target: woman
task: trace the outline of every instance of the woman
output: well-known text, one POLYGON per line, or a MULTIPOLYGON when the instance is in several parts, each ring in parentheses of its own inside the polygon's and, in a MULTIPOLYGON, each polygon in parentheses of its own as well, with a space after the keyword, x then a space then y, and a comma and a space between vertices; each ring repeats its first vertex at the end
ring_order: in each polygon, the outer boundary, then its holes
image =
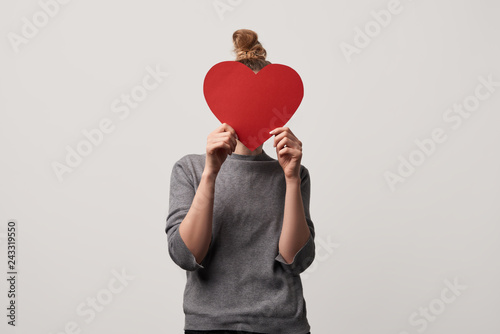
MULTIPOLYGON (((174 164, 171 176, 169 210, 166 229, 169 253, 173 261, 186 271, 187 281, 184 293, 185 333, 266 333, 309 334, 310 328, 306 315, 306 303, 304 299, 300 274, 309 267, 315 258, 314 226, 309 214, 310 180, 308 169, 301 165, 302 144, 287 126, 272 130, 278 160, 268 156, 261 146, 252 151, 240 142, 234 129, 225 122, 208 135, 205 154, 187 154, 174 164)), ((232 34, 237 60, 257 72, 271 62, 265 60, 266 51, 258 41, 257 33, 242 28, 232 34)))

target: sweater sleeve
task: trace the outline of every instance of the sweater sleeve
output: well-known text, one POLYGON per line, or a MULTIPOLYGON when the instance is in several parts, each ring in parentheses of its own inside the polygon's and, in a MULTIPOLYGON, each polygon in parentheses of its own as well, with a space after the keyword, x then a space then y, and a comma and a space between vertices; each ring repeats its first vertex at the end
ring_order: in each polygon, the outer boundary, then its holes
POLYGON ((291 263, 287 263, 279 252, 275 259, 277 261, 281 264, 284 269, 294 275, 298 275, 307 269, 312 263, 315 257, 315 230, 314 225, 310 216, 310 211, 309 207, 310 201, 310 175, 308 170, 304 165, 301 175, 301 192, 305 216, 310 232, 310 237, 303 247, 296 253, 291 263))
MULTIPOLYGON (((204 261, 207 257, 199 264, 196 261, 195 257, 184 242, 179 233, 179 226, 187 214, 190 208, 195 195, 195 190, 193 181, 189 178, 181 159, 174 164, 171 175, 170 184, 169 212, 166 221, 166 226, 165 231, 167 235, 169 255, 176 264, 184 270, 193 271, 204 267, 204 261)), ((212 245, 213 235, 212 238, 209 248, 212 245)))

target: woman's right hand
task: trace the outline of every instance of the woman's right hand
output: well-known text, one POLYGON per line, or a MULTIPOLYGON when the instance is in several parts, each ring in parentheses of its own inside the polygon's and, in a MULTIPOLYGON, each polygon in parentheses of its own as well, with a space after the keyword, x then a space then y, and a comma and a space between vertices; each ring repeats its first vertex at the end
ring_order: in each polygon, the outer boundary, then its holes
POLYGON ((226 123, 223 123, 215 130, 209 134, 207 138, 205 171, 208 173, 217 174, 219 171, 228 154, 232 154, 236 148, 237 142, 237 135, 234 129, 226 123))

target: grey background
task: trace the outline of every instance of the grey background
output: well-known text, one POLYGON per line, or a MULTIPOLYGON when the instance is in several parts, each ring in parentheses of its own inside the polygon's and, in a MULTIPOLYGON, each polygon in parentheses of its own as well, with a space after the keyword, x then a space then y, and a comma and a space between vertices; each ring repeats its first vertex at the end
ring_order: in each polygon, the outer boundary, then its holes
MULTIPOLYGON (((311 172, 311 215, 316 228, 317 258, 302 277, 312 333, 378 334, 429 333, 495 333, 500 331, 499 210, 499 86, 456 130, 442 118, 447 110, 475 93, 481 75, 500 82, 499 1, 400 0, 401 11, 349 62, 340 49, 341 42, 354 44, 355 29, 375 20, 369 13, 387 8, 390 1, 96 1, 74 1, 59 5, 59 11, 16 52, 7 36, 21 33, 23 22, 41 10, 39 1, 1 2, 0 123, 0 233, 2 269, 6 262, 6 222, 14 218, 19 223, 18 264, 18 327, 10 328, 2 311, 1 333, 60 333, 72 321, 85 333, 182 333, 184 316, 181 304, 186 274, 169 259, 164 229, 168 206, 170 172, 174 162, 187 153, 204 153, 207 135, 220 124, 207 107, 201 88, 207 69, 220 61, 233 60, 231 35, 239 27, 256 30, 271 62, 291 66, 303 77, 305 98, 288 125, 304 144, 302 162, 311 172), (60 183, 51 165, 65 160, 67 144, 74 149, 84 138, 81 131, 93 129, 106 117, 116 126, 60 183), (413 141, 430 137, 434 128, 441 128, 447 136, 411 175, 391 190, 383 174, 397 171, 400 155, 406 158, 418 148, 413 141), (148 66, 170 73, 124 120, 111 110, 111 103, 140 84, 148 66), (78 313, 76 308, 99 296, 106 303, 92 320, 78 313), (112 270, 132 276, 120 292, 110 294, 108 284, 119 287, 112 270), (463 289, 455 294, 445 289, 446 304, 442 298, 447 281, 457 280, 463 289), (429 308, 429 318, 419 314, 429 308), (223 13, 215 7, 226 5, 223 13)), ((6 281, 2 279, 1 308, 6 307, 6 281)), ((271 156, 277 157, 270 139, 263 147, 271 156)))

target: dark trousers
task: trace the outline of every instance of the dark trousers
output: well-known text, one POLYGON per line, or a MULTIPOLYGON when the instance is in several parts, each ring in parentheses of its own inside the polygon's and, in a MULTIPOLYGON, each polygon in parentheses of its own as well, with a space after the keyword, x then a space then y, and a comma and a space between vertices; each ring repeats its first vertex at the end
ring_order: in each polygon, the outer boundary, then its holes
MULTIPOLYGON (((185 334, 264 334, 262 333, 250 332, 244 331, 224 330, 215 330, 205 331, 189 330, 185 330, 185 334)), ((307 334, 311 334, 309 331, 307 334)))

